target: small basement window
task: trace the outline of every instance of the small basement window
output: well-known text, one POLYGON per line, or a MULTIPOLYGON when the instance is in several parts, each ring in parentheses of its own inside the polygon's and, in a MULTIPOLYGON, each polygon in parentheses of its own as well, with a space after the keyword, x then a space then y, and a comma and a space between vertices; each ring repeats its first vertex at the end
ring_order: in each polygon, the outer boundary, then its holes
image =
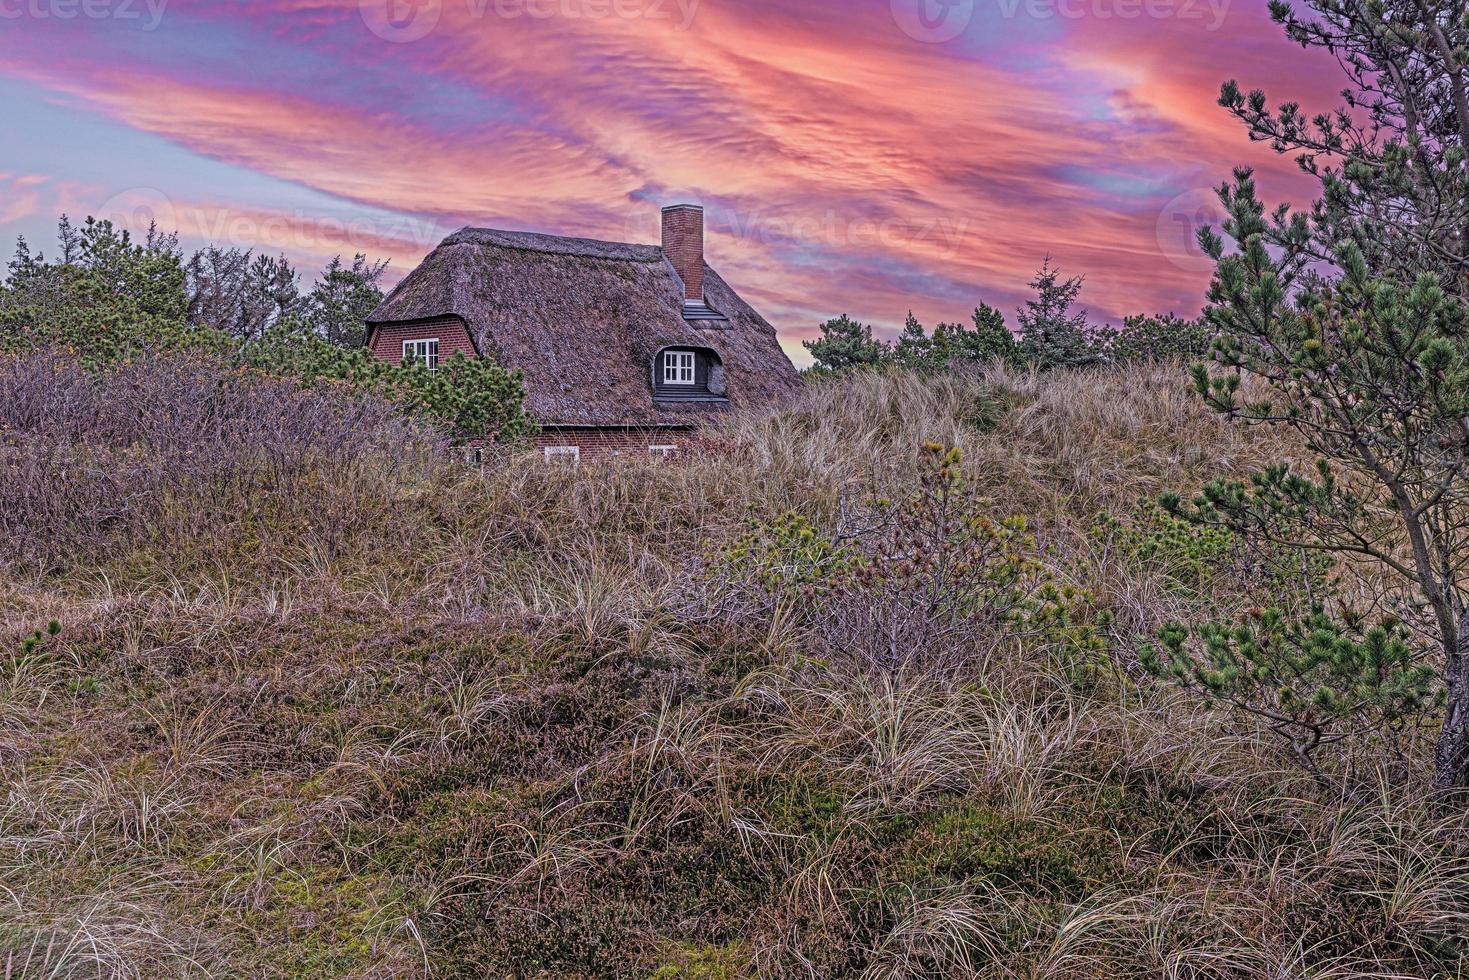
POLYGON ((671 351, 664 351, 663 368, 663 383, 669 385, 693 386, 697 383, 696 374, 696 357, 693 351, 671 351))
POLYGON ((407 364, 416 362, 425 364, 431 373, 436 373, 439 360, 438 346, 439 342, 437 338, 409 340, 403 342, 403 363, 407 364))
POLYGON ((546 446, 544 450, 544 459, 548 462, 554 462, 575 465, 579 463, 580 451, 578 446, 546 446))
POLYGON ((676 445, 649 445, 648 451, 651 458, 656 459, 666 459, 674 457, 678 454, 680 448, 676 445))

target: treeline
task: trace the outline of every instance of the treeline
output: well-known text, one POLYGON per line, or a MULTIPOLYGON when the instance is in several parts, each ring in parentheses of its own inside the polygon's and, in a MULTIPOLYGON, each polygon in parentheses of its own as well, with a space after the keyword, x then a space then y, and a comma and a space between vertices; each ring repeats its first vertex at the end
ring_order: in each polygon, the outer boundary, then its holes
POLYGON ((1048 257, 1029 284, 1036 294, 1017 313, 1019 332, 1011 332, 1001 311, 983 302, 975 309, 970 324, 939 322, 930 333, 911 312, 895 343, 875 338, 871 326, 843 315, 820 324, 821 336, 804 344, 815 360, 814 374, 840 373, 854 369, 891 366, 924 371, 940 370, 965 361, 995 361, 1044 369, 1178 357, 1201 357, 1209 351, 1210 335, 1204 319, 1183 319, 1172 314, 1127 316, 1120 328, 1090 324, 1086 310, 1073 310, 1084 279, 1080 276, 1063 278, 1048 257))
POLYGON ((20 238, 0 292, 0 351, 62 351, 94 370, 156 354, 185 350, 306 384, 338 382, 393 400, 409 412, 426 414, 453 439, 517 440, 535 429, 525 410, 521 375, 504 370, 489 359, 456 357, 441 361, 437 372, 415 363, 396 365, 379 360, 364 348, 365 319, 384 297, 378 284, 387 264, 356 255, 350 263, 334 257, 308 290, 302 290, 300 273, 284 258, 210 245, 185 258, 176 236, 151 228, 140 241, 104 220, 89 218, 78 227, 65 216, 59 220, 56 258, 49 260, 20 238))

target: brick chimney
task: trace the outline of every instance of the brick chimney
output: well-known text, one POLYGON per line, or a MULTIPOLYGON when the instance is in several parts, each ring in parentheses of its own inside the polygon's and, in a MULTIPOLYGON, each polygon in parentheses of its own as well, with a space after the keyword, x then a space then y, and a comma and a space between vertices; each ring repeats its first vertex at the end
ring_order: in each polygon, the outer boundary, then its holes
POLYGON ((683 297, 685 305, 704 305, 703 207, 684 204, 664 207, 662 211, 662 250, 682 281, 684 289, 683 297))

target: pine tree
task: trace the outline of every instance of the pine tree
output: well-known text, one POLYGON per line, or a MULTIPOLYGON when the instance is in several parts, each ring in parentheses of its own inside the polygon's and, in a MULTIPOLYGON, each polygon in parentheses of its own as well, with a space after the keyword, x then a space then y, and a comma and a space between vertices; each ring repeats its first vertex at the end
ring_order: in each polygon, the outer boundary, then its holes
POLYGON ((916 370, 929 370, 936 366, 935 346, 922 325, 910 309, 893 352, 895 362, 904 367, 916 370))
POLYGON ((302 302, 297 284, 298 276, 284 256, 255 255, 252 250, 224 249, 211 245, 196 252, 185 267, 188 296, 188 317, 190 322, 222 331, 243 340, 258 339, 288 316, 301 311, 302 302))
POLYGON ((305 301, 305 318, 312 328, 331 343, 343 347, 356 347, 364 342, 366 331, 365 319, 382 301, 384 294, 377 284, 387 266, 386 262, 370 263, 364 255, 358 254, 350 267, 344 265, 339 255, 333 259, 305 301))
POLYGON ((184 274, 175 236, 159 234, 155 227, 139 243, 126 231, 89 217, 79 229, 63 216, 57 227, 63 261, 51 264, 19 247, 0 304, 0 346, 13 350, 40 347, 68 348, 89 365, 106 363, 148 351, 224 339, 197 335, 185 320, 184 274))
POLYGON ((956 324, 945 340, 955 351, 954 356, 965 360, 980 361, 999 361, 1005 363, 1014 363, 1018 356, 1017 341, 1005 323, 1003 314, 997 309, 981 302, 972 315, 973 329, 966 330, 956 324))
POLYGON ((1245 482, 1214 481, 1190 504, 1171 496, 1164 503, 1195 521, 1225 525, 1253 541, 1296 546, 1374 566, 1395 586, 1383 590, 1429 645, 1446 700, 1434 762, 1434 782, 1445 793, 1469 786, 1469 587, 1464 574, 1469 548, 1469 374, 1469 214, 1469 23, 1462 0, 1442 4, 1308 0, 1308 17, 1277 1, 1269 9, 1293 42, 1330 52, 1347 76, 1345 106, 1312 116, 1290 101, 1271 111, 1263 91, 1244 95, 1232 80, 1221 87, 1220 104, 1245 124, 1250 136, 1296 158, 1321 184, 1321 198, 1305 213, 1264 207, 1248 168, 1219 190, 1231 249, 1212 228, 1200 233, 1200 244, 1217 264, 1206 313, 1216 336, 1213 368, 1195 366, 1194 382, 1209 407, 1245 423, 1289 427, 1320 457, 1313 471, 1302 473, 1274 464, 1245 482))
POLYGON ((1020 351, 1024 359, 1042 369, 1079 366, 1096 362, 1099 358, 1092 344, 1085 311, 1071 312, 1084 280, 1079 276, 1063 280, 1059 271, 1050 266, 1050 257, 1046 256, 1042 267, 1029 284, 1036 293, 1036 299, 1026 301, 1025 307, 1017 312, 1021 327, 1020 351))
POLYGON ((858 322, 844 314, 820 324, 821 336, 818 340, 804 342, 804 346, 813 356, 817 368, 836 373, 858 368, 879 366, 889 359, 892 352, 890 346, 874 339, 869 325, 858 322))
POLYGON ((1184 319, 1170 313, 1155 316, 1137 315, 1125 317, 1121 328, 1106 327, 1093 333, 1093 343, 1108 363, 1156 361, 1178 358, 1195 358, 1207 355, 1210 349, 1211 331, 1205 319, 1184 319))

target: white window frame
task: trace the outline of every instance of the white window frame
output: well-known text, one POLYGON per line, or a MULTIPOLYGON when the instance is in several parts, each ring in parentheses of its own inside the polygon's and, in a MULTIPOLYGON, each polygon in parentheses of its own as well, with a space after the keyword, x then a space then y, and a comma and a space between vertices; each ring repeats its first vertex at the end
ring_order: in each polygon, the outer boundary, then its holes
POLYGON ((579 465, 580 459, 580 446, 546 446, 543 451, 544 461, 552 462, 568 463, 572 465, 579 465))
POLYGON ((697 365, 695 352, 670 350, 664 352, 662 372, 663 385, 692 387, 697 384, 697 365))
POLYGON ((681 447, 677 445, 668 444, 660 445, 648 445, 648 451, 651 458, 660 460, 672 458, 678 455, 681 447))
POLYGON ((431 374, 436 374, 439 362, 439 337, 404 340, 402 362, 407 363, 420 360, 427 366, 431 374))

